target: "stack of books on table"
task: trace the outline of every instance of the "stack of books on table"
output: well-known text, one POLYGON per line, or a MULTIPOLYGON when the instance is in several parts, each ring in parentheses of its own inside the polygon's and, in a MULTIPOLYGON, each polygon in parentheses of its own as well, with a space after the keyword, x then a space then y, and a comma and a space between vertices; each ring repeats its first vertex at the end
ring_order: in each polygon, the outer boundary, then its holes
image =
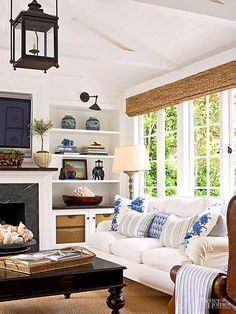
POLYGON ((81 147, 80 154, 85 155, 108 155, 104 146, 91 144, 92 145, 83 146, 81 147))
POLYGON ((70 248, 50 250, 34 253, 14 255, 12 256, 6 256, 0 257, 0 268, 24 273, 31 274, 61 269, 72 267, 75 267, 86 264, 91 263, 95 255, 90 251, 85 248, 75 247, 68 247, 70 248))

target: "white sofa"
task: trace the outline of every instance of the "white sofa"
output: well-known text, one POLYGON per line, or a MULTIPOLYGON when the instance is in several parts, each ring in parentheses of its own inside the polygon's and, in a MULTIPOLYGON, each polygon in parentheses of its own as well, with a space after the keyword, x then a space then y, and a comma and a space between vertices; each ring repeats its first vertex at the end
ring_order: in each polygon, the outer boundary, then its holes
MULTIPOLYGON (((123 265, 127 267, 124 274, 126 277, 151 287, 168 294, 172 294, 174 286, 170 278, 170 270, 175 265, 182 265, 186 263, 192 263, 218 269, 227 263, 228 253, 228 240, 227 236, 219 237, 200 237, 192 242, 187 253, 183 248, 179 249, 167 247, 160 247, 160 239, 148 238, 128 238, 114 231, 109 231, 111 221, 104 221, 98 225, 96 233, 90 236, 87 242, 90 249, 95 252, 98 257, 112 261, 123 265)), ((196 198, 180 197, 171 197, 167 198, 161 198, 153 200, 149 203, 149 211, 153 211, 156 208, 162 211, 170 212, 184 216, 188 216, 201 213, 211 205, 216 202, 215 198, 200 197, 196 198)))

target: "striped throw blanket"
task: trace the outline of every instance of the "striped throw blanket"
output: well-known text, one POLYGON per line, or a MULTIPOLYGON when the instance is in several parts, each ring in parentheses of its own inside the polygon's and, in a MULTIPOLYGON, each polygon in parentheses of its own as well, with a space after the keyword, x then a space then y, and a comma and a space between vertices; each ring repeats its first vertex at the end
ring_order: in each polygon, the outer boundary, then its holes
POLYGON ((175 314, 204 314, 209 313, 209 309, 210 303, 209 299, 211 295, 213 281, 219 273, 219 270, 209 268, 191 264, 189 264, 181 267, 177 274, 176 282, 175 295, 175 314))

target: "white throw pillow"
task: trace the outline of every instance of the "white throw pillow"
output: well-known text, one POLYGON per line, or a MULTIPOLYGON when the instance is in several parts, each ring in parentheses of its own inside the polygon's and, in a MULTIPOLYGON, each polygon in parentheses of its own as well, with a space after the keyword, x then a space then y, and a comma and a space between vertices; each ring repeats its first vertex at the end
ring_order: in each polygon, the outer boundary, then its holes
POLYGON ((137 212, 133 211, 128 211, 130 212, 126 212, 121 221, 118 227, 118 233, 130 237, 140 238, 147 237, 147 234, 155 215, 155 213, 145 213, 141 214, 137 212))
POLYGON ((184 242, 185 248, 187 248, 191 242, 195 239, 199 237, 206 237, 211 231, 216 224, 220 215, 220 213, 214 210, 207 210, 206 212, 202 213, 194 223, 191 228, 186 234, 184 238, 184 242))
POLYGON ((118 229, 119 224, 122 218, 127 211, 132 211, 130 210, 140 213, 147 212, 149 195, 148 195, 144 197, 137 197, 132 200, 123 197, 119 195, 115 196, 114 208, 114 212, 111 224, 110 230, 113 231, 117 231, 118 229))
POLYGON ((165 224, 160 237, 160 242, 161 246, 177 248, 184 243, 184 240, 186 233, 191 227, 197 218, 197 216, 193 216, 185 218, 181 218, 171 214, 168 218, 165 224))

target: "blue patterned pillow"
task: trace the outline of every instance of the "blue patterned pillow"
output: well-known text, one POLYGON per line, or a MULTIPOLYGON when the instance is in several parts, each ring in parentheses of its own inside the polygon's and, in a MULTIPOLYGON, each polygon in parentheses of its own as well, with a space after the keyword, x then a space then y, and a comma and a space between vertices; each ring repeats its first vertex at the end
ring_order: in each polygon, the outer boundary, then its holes
POLYGON ((191 228, 186 234, 184 238, 184 244, 186 249, 189 246, 190 242, 199 237, 206 237, 211 231, 216 224, 220 214, 219 212, 211 210, 210 210, 201 214, 198 218, 194 223, 191 228))
POLYGON ((160 212, 158 212, 155 216, 151 225, 148 232, 147 236, 152 238, 156 238, 159 239, 164 226, 167 220, 167 219, 170 215, 170 213, 160 212))
POLYGON ((146 201, 144 197, 139 197, 135 198, 132 200, 127 199, 118 195, 116 195, 114 205, 114 212, 111 224, 110 231, 117 231, 119 223, 124 214, 128 211, 133 210, 137 212, 142 213, 145 211, 147 206, 146 201))

